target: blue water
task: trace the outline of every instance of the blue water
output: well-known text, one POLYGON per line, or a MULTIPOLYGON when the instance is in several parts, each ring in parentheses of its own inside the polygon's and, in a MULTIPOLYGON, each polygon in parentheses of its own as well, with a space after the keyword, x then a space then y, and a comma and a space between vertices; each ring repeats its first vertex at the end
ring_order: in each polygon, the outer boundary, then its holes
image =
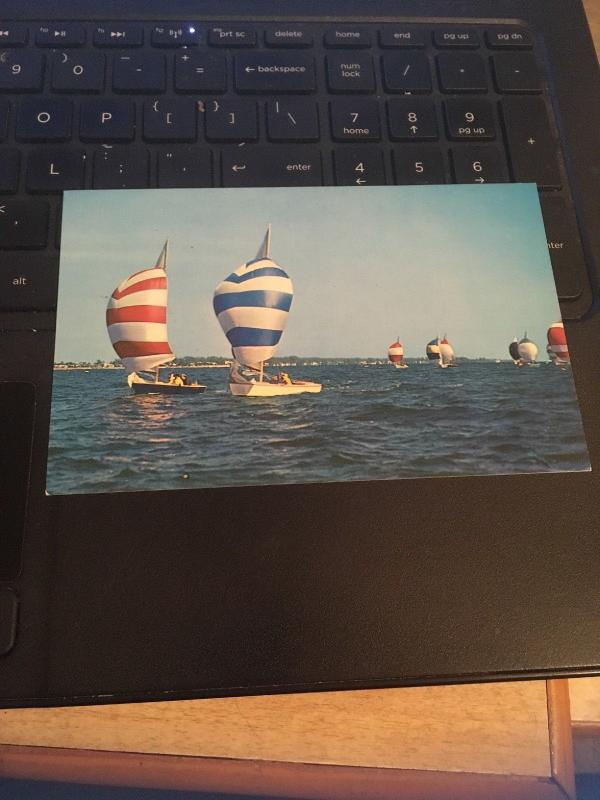
POLYGON ((131 395, 124 370, 55 372, 47 487, 52 494, 191 488, 235 485, 387 479, 432 476, 585 470, 589 465, 571 371, 548 364, 518 369, 511 363, 463 363, 459 368, 443 370, 430 364, 413 364, 408 370, 396 370, 387 365, 290 368, 291 376, 324 383, 322 394, 267 398, 242 398, 229 395, 227 369, 187 369, 188 374, 206 384, 206 393, 185 397, 131 395))

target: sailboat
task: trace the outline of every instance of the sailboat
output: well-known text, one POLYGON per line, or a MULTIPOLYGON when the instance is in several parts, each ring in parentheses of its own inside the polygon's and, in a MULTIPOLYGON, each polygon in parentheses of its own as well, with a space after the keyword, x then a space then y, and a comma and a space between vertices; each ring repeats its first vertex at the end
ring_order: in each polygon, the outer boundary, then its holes
POLYGON ((515 364, 517 364, 520 360, 518 337, 514 337, 513 341, 509 345, 509 353, 515 364))
POLYGON ((524 337, 518 342, 518 348, 519 360, 518 365, 521 366, 527 365, 532 366, 536 364, 536 360, 538 353, 538 348, 536 344, 527 337, 527 332, 525 332, 524 337))
POLYGON ((558 366, 566 366, 570 364, 570 356, 566 339, 564 328, 562 321, 557 321, 550 326, 547 333, 547 341, 548 339, 547 352, 549 357, 554 364, 558 366))
POLYGON ((389 361, 393 364, 396 369, 405 369, 409 367, 404 361, 404 353, 402 344, 400 342, 398 337, 396 341, 389 346, 388 351, 388 355, 389 361))
POLYGON ((442 368, 456 367, 458 366, 455 360, 455 356, 454 351, 446 336, 439 342, 439 356, 438 365, 442 368))
POLYGON ((426 354, 429 361, 435 362, 439 362, 440 358, 439 337, 436 337, 429 342, 426 347, 426 354))
POLYGON ((109 337, 113 347, 128 372, 127 383, 135 394, 151 394, 188 395, 204 392, 206 386, 196 383, 178 385, 160 380, 160 367, 173 361, 175 356, 168 341, 167 324, 168 281, 167 277, 168 239, 164 245, 154 267, 135 272, 116 287, 109 300, 106 312, 106 321, 109 337))
POLYGON ((271 258, 271 226, 269 225, 256 257, 244 263, 222 281, 215 289, 213 303, 214 312, 232 348, 234 359, 230 369, 230 394, 241 396, 266 397, 297 394, 305 392, 320 393, 322 384, 291 379, 287 373, 281 371, 276 375, 268 375, 265 370, 265 364, 275 353, 285 327, 293 298, 293 284, 287 273, 271 258))

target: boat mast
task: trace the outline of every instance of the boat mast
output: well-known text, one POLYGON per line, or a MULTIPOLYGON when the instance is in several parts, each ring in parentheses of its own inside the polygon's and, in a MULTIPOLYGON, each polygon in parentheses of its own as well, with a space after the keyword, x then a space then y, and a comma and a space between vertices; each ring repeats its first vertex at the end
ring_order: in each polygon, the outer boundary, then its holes
MULTIPOLYGON (((156 263, 155 268, 162 268, 166 272, 168 263, 168 259, 169 239, 167 238, 164 244, 156 263)), ((155 368, 155 383, 160 383, 160 365, 155 368)))
POLYGON ((169 238, 165 242, 158 258, 155 265, 155 268, 161 268, 165 271, 167 270, 168 260, 169 238))

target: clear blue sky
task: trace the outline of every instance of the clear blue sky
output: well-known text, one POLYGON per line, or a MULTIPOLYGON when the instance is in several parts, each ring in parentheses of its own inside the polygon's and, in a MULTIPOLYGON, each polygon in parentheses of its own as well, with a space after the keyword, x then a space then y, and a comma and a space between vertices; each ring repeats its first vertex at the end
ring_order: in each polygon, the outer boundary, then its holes
POLYGON ((427 340, 446 333, 458 356, 508 357, 508 342, 526 331, 544 352, 547 327, 560 316, 536 190, 532 185, 503 184, 474 186, 273 189, 121 190, 65 193, 59 295, 56 360, 114 359, 104 322, 105 306, 114 288, 131 273, 153 265, 167 236, 170 240, 169 339, 176 355, 230 355, 230 349, 211 308, 213 291, 218 282, 245 261, 254 257, 269 221, 272 225, 272 257, 291 275, 296 293, 277 355, 340 357, 386 355, 388 345, 399 335, 408 357, 423 356, 427 340))

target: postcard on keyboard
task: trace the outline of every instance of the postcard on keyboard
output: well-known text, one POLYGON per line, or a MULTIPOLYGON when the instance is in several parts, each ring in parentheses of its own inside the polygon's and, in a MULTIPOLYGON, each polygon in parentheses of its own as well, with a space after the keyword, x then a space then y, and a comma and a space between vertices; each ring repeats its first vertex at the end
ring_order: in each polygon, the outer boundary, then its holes
POLYGON ((535 185, 469 186, 258 189, 215 189, 66 192, 64 204, 47 488, 50 494, 141 491, 262 484, 378 480, 423 477, 579 471, 591 469, 535 185))

